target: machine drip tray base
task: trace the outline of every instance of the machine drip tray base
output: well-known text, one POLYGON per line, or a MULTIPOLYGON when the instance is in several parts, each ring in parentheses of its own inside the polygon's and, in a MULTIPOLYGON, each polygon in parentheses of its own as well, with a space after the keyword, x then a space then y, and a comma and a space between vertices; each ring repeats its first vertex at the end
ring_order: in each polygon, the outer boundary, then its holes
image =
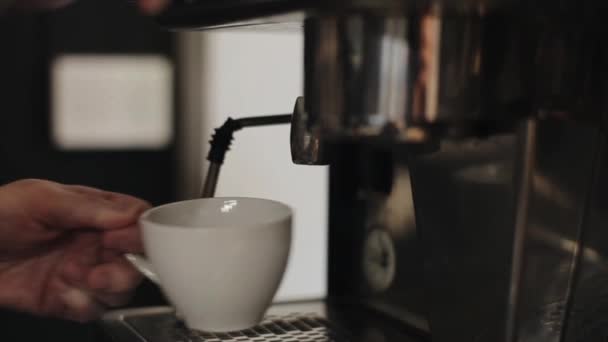
POLYGON ((112 341, 119 342, 257 342, 341 342, 352 341, 389 342, 393 341, 416 342, 425 340, 407 335, 399 329, 395 329, 384 325, 382 320, 376 323, 371 319, 361 317, 361 312, 354 320, 350 309, 348 316, 336 315, 334 309, 330 309, 322 302, 279 304, 270 308, 266 317, 258 326, 240 331, 225 333, 215 333, 190 330, 181 321, 176 318, 172 309, 167 307, 143 308, 112 312, 105 316, 102 322, 103 328, 112 341))
POLYGON ((139 335, 144 336, 149 342, 158 332, 158 328, 169 333, 172 341, 179 342, 216 342, 225 341, 229 342, 246 341, 265 342, 284 341, 293 342, 297 341, 326 342, 333 341, 338 342, 351 340, 346 333, 335 328, 326 320, 314 314, 293 313, 285 316, 279 316, 271 315, 266 317, 264 321, 257 326, 247 330, 225 333, 219 333, 203 332, 189 329, 182 323, 176 320, 174 316, 170 314, 151 315, 146 317, 139 316, 126 318, 125 322, 133 328, 139 335))

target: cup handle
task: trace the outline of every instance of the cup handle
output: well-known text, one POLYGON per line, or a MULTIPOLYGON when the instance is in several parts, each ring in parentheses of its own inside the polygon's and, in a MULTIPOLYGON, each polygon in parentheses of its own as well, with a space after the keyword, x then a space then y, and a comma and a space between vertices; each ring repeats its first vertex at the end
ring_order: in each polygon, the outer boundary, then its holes
POLYGON ((150 262, 144 257, 139 255, 127 253, 124 256, 137 270, 147 278, 153 282, 158 285, 160 284, 160 280, 157 274, 154 270, 150 262))

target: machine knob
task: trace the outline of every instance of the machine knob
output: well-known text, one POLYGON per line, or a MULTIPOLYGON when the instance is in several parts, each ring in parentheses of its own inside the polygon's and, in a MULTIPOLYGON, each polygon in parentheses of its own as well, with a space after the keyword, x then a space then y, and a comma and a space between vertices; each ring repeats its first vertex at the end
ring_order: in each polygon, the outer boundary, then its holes
POLYGON ((366 280, 372 291, 377 292, 382 292, 388 289, 392 284, 395 276, 396 264, 396 253, 392 239, 388 233, 384 230, 376 229, 369 234, 364 244, 363 261, 363 272, 366 280))

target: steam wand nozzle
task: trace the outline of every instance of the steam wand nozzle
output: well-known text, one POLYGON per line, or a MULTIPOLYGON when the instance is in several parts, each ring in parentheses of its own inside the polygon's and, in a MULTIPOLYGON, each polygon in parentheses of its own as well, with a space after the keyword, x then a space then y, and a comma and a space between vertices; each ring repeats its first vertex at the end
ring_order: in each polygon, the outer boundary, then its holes
POLYGON ((210 163, 201 193, 202 198, 214 197, 221 166, 225 159, 225 155, 230 148, 235 132, 247 127, 252 127, 285 124, 291 123, 292 114, 284 114, 282 115, 276 115, 252 117, 248 117, 237 119, 228 118, 222 126, 216 129, 210 141, 211 148, 208 154, 207 159, 210 163))

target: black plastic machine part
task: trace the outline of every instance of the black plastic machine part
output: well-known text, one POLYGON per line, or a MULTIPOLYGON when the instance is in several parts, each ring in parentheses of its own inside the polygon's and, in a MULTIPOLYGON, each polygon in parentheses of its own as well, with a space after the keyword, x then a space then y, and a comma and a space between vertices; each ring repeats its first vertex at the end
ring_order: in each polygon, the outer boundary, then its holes
POLYGON ((286 124, 290 123, 292 115, 290 114, 284 114, 282 115, 261 116, 255 117, 248 117, 237 119, 228 118, 222 126, 216 129, 214 134, 210 142, 211 148, 207 158, 211 163, 223 164, 226 152, 228 151, 232 141, 234 133, 246 127, 265 126, 269 125, 286 124))
POLYGON ((230 147, 235 132, 247 127, 254 127, 283 124, 287 124, 291 123, 292 114, 283 114, 281 115, 272 115, 266 116, 248 117, 237 119, 228 118, 222 126, 216 129, 210 141, 210 150, 207 159, 210 163, 203 187, 201 197, 212 197, 214 196, 220 169, 225 159, 225 156, 230 147))

